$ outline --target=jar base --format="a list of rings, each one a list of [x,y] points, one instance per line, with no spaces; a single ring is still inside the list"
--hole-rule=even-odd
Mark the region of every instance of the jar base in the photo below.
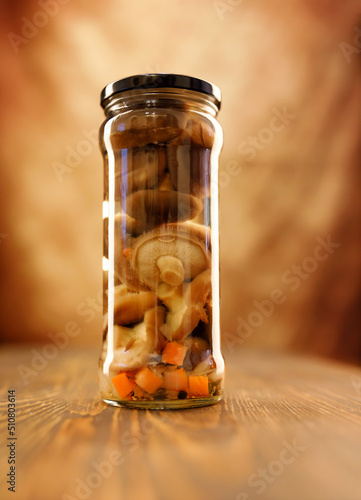
[[[199,398],[178,400],[146,400],[148,401],[137,400],[121,401],[102,398],[104,402],[111,406],[135,409],[164,410],[170,410],[187,409],[208,406],[216,404],[222,399],[222,395],[205,398]]]

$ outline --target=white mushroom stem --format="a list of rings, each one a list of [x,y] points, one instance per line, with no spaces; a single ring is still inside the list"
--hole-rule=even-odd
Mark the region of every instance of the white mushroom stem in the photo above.
[[[181,260],[176,257],[167,255],[165,256],[161,256],[157,259],[156,264],[160,272],[160,276],[162,280],[172,286],[179,286],[184,281],[185,271]]]

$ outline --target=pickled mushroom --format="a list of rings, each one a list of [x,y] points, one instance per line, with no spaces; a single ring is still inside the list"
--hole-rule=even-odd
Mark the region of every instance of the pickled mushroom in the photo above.
[[[195,196],[202,199],[210,195],[210,186],[204,183],[204,178],[210,175],[210,150],[202,148],[198,146],[173,146],[168,148],[167,155],[167,162],[171,180],[174,187],[177,191]]]
[[[198,119],[193,118],[189,119],[182,133],[177,136],[170,141],[170,145],[191,145],[198,146],[204,148],[211,149],[214,143],[215,137],[215,132],[214,128],[212,124],[209,120],[199,117]]]
[[[184,340],[184,344],[188,349],[187,358],[185,364],[189,361],[189,363],[192,368],[193,369],[203,361],[208,358],[211,354],[211,348],[209,343],[205,339],[198,337],[189,336]]]
[[[147,310],[157,305],[157,298],[154,292],[142,292],[138,293],[129,293],[125,295],[118,296],[114,296],[114,323],[117,325],[127,325],[140,322],[144,317]],[[108,325],[108,312],[104,316],[103,330],[106,330]]]
[[[160,330],[164,320],[165,310],[161,307],[154,307],[145,313],[143,322],[137,324],[131,328],[116,325],[113,327],[114,331],[114,357],[110,367],[112,371],[125,370],[133,370],[139,368],[147,362],[151,354],[160,352],[165,343],[165,339]]]
[[[208,317],[204,307],[211,289],[211,274],[210,270],[206,270],[194,278],[194,280],[188,284],[178,288],[174,287],[173,290],[169,287],[163,286],[159,287],[157,294],[160,299],[167,305],[169,312],[167,313],[164,325],[161,327],[161,331],[168,340],[183,340],[195,329],[200,321],[208,324]],[[184,286],[184,293],[182,297],[181,290]]]
[[[131,119],[126,125],[126,129],[121,131],[116,132],[110,135],[110,140],[114,150],[145,146],[151,144],[164,144],[181,135],[183,131],[183,124],[178,124],[176,118],[170,114],[147,114],[141,113],[138,115],[133,115]]]
[[[115,181],[116,199],[121,199],[122,192],[125,188],[128,193],[142,189],[150,189],[156,184],[163,174],[166,164],[166,156],[163,148],[151,146],[143,148],[134,148],[129,150],[124,158],[122,155],[116,158],[116,166]]]
[[[131,194],[127,197],[125,209],[126,213],[133,218],[145,222],[146,227],[152,227],[157,226],[163,223],[182,222],[197,217],[203,209],[203,205],[202,201],[193,196],[181,192],[164,190],[156,189],[158,190],[141,190]]]
[[[116,213],[114,217],[114,237],[116,241],[122,238],[127,234],[134,236],[138,236],[144,232],[144,224],[140,221],[133,218],[126,214],[122,213]],[[108,234],[109,230],[109,220],[107,216],[103,220],[104,246],[104,255],[108,256],[109,236]]]
[[[158,189],[164,191],[173,191],[174,189],[172,182],[170,178],[169,173],[166,173],[159,184]]]
[[[138,221],[125,214],[116,214],[114,220],[114,271],[117,278],[132,291],[138,292],[147,290],[149,289],[140,283],[131,266],[129,261],[131,244],[133,239],[132,236],[137,236],[143,232],[144,226],[141,221]],[[103,221],[104,233],[104,255],[108,258],[109,235],[108,230],[109,219],[105,218]]]
[[[141,236],[135,240],[131,255],[130,262],[133,269],[140,281],[149,287],[155,289],[159,283],[164,282],[175,286],[180,284],[185,280],[190,280],[205,270],[210,266],[210,259],[205,244],[196,237],[189,233],[179,231],[174,227],[164,226]],[[173,257],[170,259],[165,259],[162,257]]]
[[[211,231],[210,227],[206,226],[207,225],[197,223],[193,221],[185,221],[187,222],[182,222],[175,224],[168,224],[167,227],[172,228],[178,231],[178,232],[187,233],[196,237],[200,240],[205,243],[208,248],[211,249]]]

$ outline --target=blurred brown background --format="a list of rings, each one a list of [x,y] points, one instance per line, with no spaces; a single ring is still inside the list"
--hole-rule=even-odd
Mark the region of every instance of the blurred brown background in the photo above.
[[[102,234],[101,213],[102,189],[102,162],[95,136],[104,116],[99,104],[99,93],[108,82],[133,74],[147,72],[173,72],[205,78],[221,87],[224,102],[219,117],[225,136],[220,173],[222,322],[224,353],[252,346],[297,350],[355,361],[361,361],[360,298],[361,294],[360,107],[361,0],[185,0],[87,1],[83,0],[1,1],[1,112],[0,117],[1,199],[0,242],[1,268],[1,337],[3,341],[49,341],[48,334],[64,330],[70,321],[76,321],[82,332],[71,340],[73,344],[101,343],[101,307],[100,303]]]

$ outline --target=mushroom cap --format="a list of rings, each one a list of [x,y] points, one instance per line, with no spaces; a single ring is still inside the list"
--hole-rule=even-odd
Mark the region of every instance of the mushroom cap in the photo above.
[[[211,150],[191,143],[183,145],[172,145],[167,148],[167,164],[171,181],[174,187],[177,191],[190,194],[200,198],[208,197],[210,192],[211,166]]]
[[[157,265],[158,258],[162,256],[171,256],[176,258],[183,264],[185,280],[190,280],[210,267],[210,257],[205,244],[191,233],[187,232],[178,231],[178,228],[165,225],[141,236],[134,240],[134,244],[131,256],[131,265],[140,281],[149,287],[155,289],[162,279],[160,270]]]
[[[145,114],[143,110],[138,112],[136,111],[131,112],[128,117],[122,117],[122,123],[117,125],[124,129],[111,134],[110,138],[113,149],[121,149],[144,146],[150,144],[164,144],[179,136],[183,131],[183,124],[179,124],[175,115],[168,113],[160,113],[159,110]]]
[[[136,292],[149,290],[144,284],[140,283],[133,269],[130,264],[128,257],[121,251],[116,251],[115,254],[114,261],[115,273],[116,277],[130,289]]]
[[[127,214],[133,218],[144,221],[147,228],[155,227],[163,223],[168,223],[184,221],[197,217],[203,209],[203,205],[202,201],[191,195],[182,192],[156,189],[157,190],[141,190],[127,196],[125,210]]]
[[[147,310],[157,305],[158,300],[154,292],[129,293],[121,295],[114,295],[114,311],[110,312],[113,314],[115,324],[124,326],[142,321]],[[106,331],[108,326],[109,311],[104,315],[103,322],[103,330]]]
[[[189,118],[183,129],[181,134],[172,139],[170,143],[172,145],[190,144],[192,145],[210,149],[213,146],[215,138],[215,131],[212,122],[208,119],[200,115],[193,114],[193,117]]]
[[[120,325],[127,325],[138,322],[142,320],[147,310],[157,305],[157,298],[154,292],[141,292],[139,293],[132,293],[122,296],[114,298],[114,323]]]
[[[173,228],[183,233],[188,233],[191,235],[196,237],[203,242],[204,242],[207,248],[211,249],[211,228],[203,224],[200,224],[193,221],[188,221],[184,222],[167,224],[169,228]]]
[[[132,243],[132,239],[131,235],[138,235],[142,233],[144,229],[144,224],[140,221],[133,219],[125,214],[116,214],[114,221],[114,270],[117,278],[130,289],[134,291],[144,291],[148,288],[140,283],[130,264],[128,249],[131,248]],[[108,237],[108,226],[109,222],[108,218],[103,219],[104,243],[104,254],[107,259],[108,257],[108,248],[109,244]]]
[[[135,219],[126,214],[122,213],[116,213],[114,217],[114,233],[115,243],[119,242],[119,240],[123,240],[127,239],[127,235],[134,236],[138,236],[144,232],[145,227],[143,222]],[[104,249],[104,255],[108,257],[109,237],[108,229],[109,225],[109,218],[105,217],[103,220]]]
[[[124,192],[130,193],[142,189],[149,189],[153,187],[163,175],[166,164],[166,156],[164,148],[153,146],[129,149],[116,156],[115,171],[115,199],[120,200]]]
[[[215,139],[215,131],[213,123],[205,117],[195,115],[190,118],[186,124],[182,134],[172,140],[166,150],[167,156],[167,165],[171,181],[176,190],[202,198],[209,196],[210,188],[211,164],[211,152]]]
[[[115,233],[115,238],[117,239],[124,238],[124,233],[134,236],[141,235],[144,231],[144,224],[140,221],[133,218],[126,214],[122,213],[116,213],[114,219],[115,229],[114,227]]]
[[[114,149],[123,149],[148,145],[151,144],[164,144],[174,139],[182,133],[182,129],[174,127],[166,127],[150,128],[145,128],[141,129],[133,128],[112,134],[111,135],[111,142]]]

